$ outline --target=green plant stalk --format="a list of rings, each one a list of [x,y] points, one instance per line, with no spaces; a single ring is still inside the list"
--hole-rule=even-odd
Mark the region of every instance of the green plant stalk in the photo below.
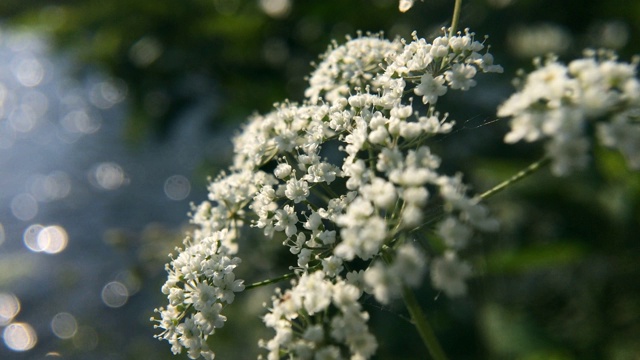
[[[543,167],[550,163],[551,159],[545,156],[541,159],[531,164],[508,179],[495,186],[491,189],[481,194],[480,197],[481,199],[485,199],[490,197],[496,194],[505,189],[516,182],[534,173]]]
[[[272,279],[268,279],[263,281],[258,282],[245,286],[245,290],[247,290],[253,288],[264,286],[282,281],[296,276],[296,274],[294,273],[289,273]]]
[[[424,314],[413,292],[406,286],[402,286],[402,293],[405,305],[409,311],[410,317],[429,353],[434,360],[446,360],[447,358]],[[491,189],[481,194],[480,198],[485,199],[494,195],[515,183],[534,173],[550,163],[551,159],[545,156],[541,159],[531,164],[508,179],[502,182]],[[384,260],[388,262],[391,260],[383,255]],[[459,4],[458,0],[455,3]]]
[[[457,30],[459,20],[461,11],[461,6],[462,0],[455,0],[454,9],[452,19],[451,28],[450,26],[449,36],[450,38],[454,36]]]
[[[402,286],[402,293],[405,305],[409,311],[410,317],[429,353],[434,360],[446,360],[447,358],[424,314],[418,303],[417,299],[411,289],[406,286]]]

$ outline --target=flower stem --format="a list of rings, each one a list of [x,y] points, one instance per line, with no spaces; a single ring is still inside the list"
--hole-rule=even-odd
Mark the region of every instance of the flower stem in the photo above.
[[[296,274],[294,273],[287,273],[289,274],[282,275],[282,276],[271,279],[263,280],[265,281],[256,282],[246,286],[245,290],[258,287],[267,285],[279,282],[296,276]]]
[[[460,16],[461,10],[461,6],[462,0],[455,0],[454,9],[452,19],[451,28],[450,26],[449,36],[450,38],[454,36],[456,32]]]
[[[446,360],[447,358],[424,314],[418,303],[414,293],[407,286],[403,286],[402,291],[404,301],[411,317],[412,322],[418,331],[429,353],[434,360]]]
[[[531,164],[508,179],[497,185],[491,189],[481,194],[479,198],[485,199],[490,197],[503,190],[514,183],[520,180],[537,171],[546,165],[550,163],[551,159],[545,156],[541,159]]]

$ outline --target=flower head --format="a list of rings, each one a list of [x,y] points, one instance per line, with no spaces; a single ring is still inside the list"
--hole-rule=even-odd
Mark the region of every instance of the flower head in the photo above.
[[[588,53],[585,58],[572,61],[567,65],[561,64],[553,57],[525,77],[522,88],[501,105],[498,111],[498,116],[511,118],[511,130],[505,137],[505,142],[514,143],[523,140],[530,142],[541,140],[546,141],[546,153],[553,159],[552,170],[556,175],[565,175],[585,167],[588,162],[588,154],[592,141],[600,141],[603,145],[619,149],[627,159],[629,166],[635,169],[640,168],[637,158],[637,151],[640,147],[640,124],[638,114],[640,110],[639,95],[640,83],[636,76],[636,65],[617,61],[615,55],[608,53]],[[590,133],[589,129],[596,127],[597,134]]]
[[[295,358],[339,358],[349,353],[352,359],[370,359],[378,345],[367,326],[368,315],[357,301],[365,290],[385,305],[398,297],[403,287],[421,287],[429,258],[434,258],[431,277],[435,287],[459,296],[466,288],[464,281],[470,275],[460,269],[459,276],[450,276],[440,252],[428,253],[420,230],[436,229],[443,250],[454,255],[469,243],[476,229],[491,230],[495,223],[477,197],[470,196],[460,174],[447,175],[440,169],[441,158],[432,153],[429,140],[452,130],[454,122],[434,109],[438,99],[451,89],[465,91],[474,85],[476,73],[500,70],[489,53],[479,54],[484,47],[469,30],[451,37],[445,34],[429,42],[413,33],[413,41],[386,40],[379,36],[360,36],[329,48],[311,76],[304,103],[282,102],[266,115],[254,115],[233,140],[235,156],[229,174],[223,173],[209,184],[209,200],[194,209],[193,221],[197,228],[167,267],[169,275],[163,290],[168,297],[169,307],[159,309],[158,327],[165,329],[158,337],[171,343],[174,353],[186,348],[190,357],[213,356],[205,340],[227,321],[221,313],[245,287],[233,271],[240,262],[237,240],[247,225],[260,229],[266,240],[283,244],[296,259],[291,267],[297,277],[291,289],[277,293],[263,322],[276,332],[272,339],[260,343],[274,360],[284,353]],[[435,211],[444,212],[442,225],[428,217]],[[427,109],[413,101],[413,94],[421,97]]]

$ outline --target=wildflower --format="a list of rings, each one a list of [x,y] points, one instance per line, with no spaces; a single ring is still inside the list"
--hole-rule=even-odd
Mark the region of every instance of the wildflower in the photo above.
[[[472,87],[476,85],[476,81],[472,79],[476,74],[476,68],[473,66],[465,64],[454,64],[450,70],[446,71],[444,76],[450,87],[453,89],[467,90]]]
[[[388,304],[393,298],[398,298],[401,293],[402,286],[407,285],[413,287],[419,286],[422,280],[426,267],[426,261],[425,254],[417,247],[409,243],[405,243],[398,248],[395,258],[391,264],[384,264],[380,261],[378,261],[364,272],[364,281],[368,287],[369,291],[374,294],[376,300],[384,304]]]
[[[367,328],[368,314],[362,310],[359,302],[360,292],[357,288],[339,279],[333,282],[325,278],[321,270],[309,274],[305,274],[296,282],[292,288],[279,296],[274,296],[269,312],[263,318],[266,325],[275,330],[276,335],[268,341],[261,340],[260,345],[268,351],[268,358],[279,358],[283,354],[287,354],[293,358],[311,358],[314,352],[316,358],[324,358],[339,359],[342,352],[350,353],[352,358],[369,359],[377,348],[377,341]],[[305,321],[301,321],[294,314],[304,312],[314,316],[307,317]]]
[[[263,322],[275,332],[273,338],[259,342],[271,358],[339,358],[348,353],[353,360],[371,358],[379,345],[367,328],[368,315],[359,304],[360,295],[366,291],[385,304],[397,299],[403,288],[421,286],[429,257],[431,261],[431,279],[434,287],[454,296],[462,294],[472,270],[463,263],[447,254],[466,248],[476,230],[492,230],[496,224],[478,198],[469,196],[461,175],[443,175],[440,158],[432,153],[427,141],[435,136],[451,132],[454,122],[434,109],[438,99],[450,89],[464,91],[474,86],[476,73],[501,70],[487,53],[478,53],[485,48],[468,30],[451,37],[446,33],[430,42],[413,34],[413,41],[385,40],[379,35],[360,36],[341,45],[332,44],[310,77],[303,103],[281,102],[265,115],[253,115],[233,140],[234,158],[229,173],[222,173],[209,184],[209,199],[193,209],[192,221],[197,227],[167,267],[168,277],[162,289],[170,304],[157,310],[161,317],[155,322],[164,331],[156,337],[170,342],[174,354],[186,349],[189,357],[214,357],[205,341],[228,320],[222,312],[246,286],[233,272],[240,262],[237,240],[248,225],[260,229],[267,241],[278,239],[296,258],[292,288],[277,292]],[[416,232],[427,226],[435,228],[441,239],[445,254],[428,254],[410,240]],[[420,96],[429,107],[426,113],[418,114],[412,96]],[[443,223],[425,221],[432,210],[444,211]],[[613,133],[613,129],[602,128],[603,137]]]
[[[559,63],[553,56],[525,77],[522,88],[503,103],[498,110],[498,116],[511,118],[511,130],[505,137],[505,142],[514,143],[523,140],[528,142],[544,141],[547,154],[553,161],[552,170],[555,175],[565,175],[585,167],[588,162],[588,154],[592,141],[600,141],[603,145],[618,149],[626,157],[628,165],[635,169],[640,168],[636,152],[640,147],[640,126],[637,115],[640,83],[636,77],[636,63],[630,64],[617,61],[614,54],[606,53],[596,54],[592,52],[582,59],[575,60],[566,65]],[[596,128],[596,134],[589,133],[588,128]]]
[[[457,297],[465,294],[467,290],[466,279],[472,275],[472,269],[468,263],[459,260],[454,252],[446,252],[443,257],[439,257],[433,260],[431,267],[431,277],[434,288],[444,291],[447,296],[453,297]]]
[[[200,358],[213,359],[215,354],[207,345],[207,338],[215,333],[215,329],[223,327],[226,319],[221,313],[224,306],[233,302],[235,294],[244,290],[243,280],[236,280],[233,271],[240,262],[240,258],[232,257],[233,251],[224,245],[225,239],[231,235],[228,231],[224,230],[198,240],[189,238],[185,242],[186,247],[167,266],[168,280],[162,289],[169,299],[169,305],[155,310],[159,315],[159,319],[151,318],[157,323],[155,327],[163,330],[156,338],[168,341],[172,346],[172,352],[177,355],[185,348],[190,359]]]
[[[423,96],[422,100],[424,104],[435,104],[439,96],[443,96],[446,92],[448,87],[444,86],[445,78],[442,76],[438,76],[434,78],[431,74],[425,73],[420,79],[420,83],[414,90],[415,95]]]

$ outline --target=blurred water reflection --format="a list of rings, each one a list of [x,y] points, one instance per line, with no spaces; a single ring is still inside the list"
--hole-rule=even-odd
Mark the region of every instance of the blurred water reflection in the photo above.
[[[164,301],[159,293],[163,272],[162,264],[175,245],[167,241],[167,229],[175,228],[176,238],[181,236],[190,202],[204,198],[205,185],[192,186],[194,170],[201,165],[206,154],[223,147],[221,138],[207,138],[207,131],[203,130],[204,118],[197,110],[185,115],[171,138],[161,143],[151,140],[132,148],[122,141],[124,119],[128,89],[122,81],[96,75],[83,83],[64,75],[73,63],[68,59],[50,57],[45,39],[30,33],[9,32],[0,28],[0,189],[0,359],[29,359],[47,357],[71,359],[115,359],[134,358],[143,349],[149,358],[170,358],[170,350],[152,337],[153,329],[149,319],[153,309]],[[154,61],[163,47],[150,38],[142,41],[132,54],[142,66]],[[216,153],[218,159],[226,154]]]
[[[69,339],[73,337],[77,331],[77,322],[74,316],[70,314],[65,312],[61,312],[54,316],[51,322],[51,328],[54,334],[58,337],[62,339]]]
[[[14,317],[19,313],[20,309],[20,303],[18,299],[14,294],[8,293],[0,293],[0,326],[5,326],[10,324]]]
[[[25,351],[30,350],[37,344],[37,335],[33,328],[27,323],[20,323],[16,322],[8,325],[3,332],[3,338],[5,343],[8,348],[14,351]]]
[[[166,195],[169,199],[177,201],[185,199],[190,193],[191,189],[191,185],[189,181],[185,176],[179,175],[173,175],[166,180],[164,186],[164,191]]]

